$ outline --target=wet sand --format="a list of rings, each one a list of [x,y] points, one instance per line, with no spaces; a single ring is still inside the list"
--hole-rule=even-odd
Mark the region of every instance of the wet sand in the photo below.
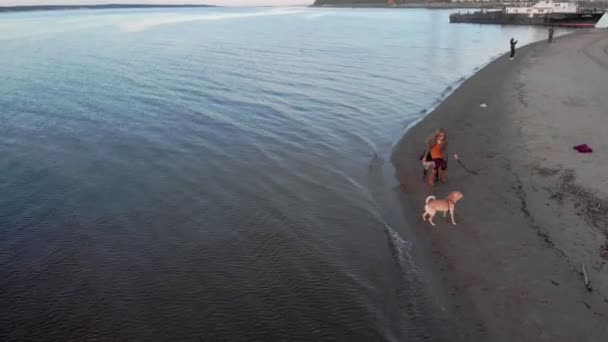
[[[607,341],[608,334],[608,255],[602,253],[608,234],[608,145],[605,133],[608,121],[608,31],[590,30],[559,38],[551,45],[541,42],[519,49],[514,62],[504,56],[491,63],[468,80],[421,122],[411,129],[394,148],[392,159],[401,187],[399,192],[404,214],[414,229],[419,242],[432,253],[442,286],[448,287],[453,298],[455,320],[471,326],[469,340],[511,341]],[[418,158],[428,134],[438,127],[446,128],[450,142],[450,153],[458,153],[467,167],[477,171],[478,175],[469,174],[452,159],[449,163],[449,183],[431,189],[422,182],[422,173]],[[465,198],[457,204],[455,227],[438,215],[435,228],[420,219],[424,200],[430,193],[442,197],[452,190],[461,190]],[[595,151],[591,154],[580,154],[571,147],[587,142]],[[586,289],[581,271],[582,263],[586,266],[593,291]]]

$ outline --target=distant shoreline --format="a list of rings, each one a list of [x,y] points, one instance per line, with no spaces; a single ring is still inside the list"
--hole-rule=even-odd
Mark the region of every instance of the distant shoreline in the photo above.
[[[412,9],[416,8],[437,9],[472,9],[491,8],[495,8],[503,6],[500,2],[481,2],[445,3],[426,3],[422,2],[420,3],[411,3],[392,5],[388,5],[385,3],[356,4],[314,4],[309,7],[316,8],[375,8],[398,9]]]
[[[0,13],[13,12],[47,11],[60,10],[75,10],[106,9],[126,9],[149,8],[199,8],[218,7],[211,5],[170,5],[172,4],[164,5],[160,4],[156,5],[152,4],[102,4],[100,5],[60,5],[16,6],[0,6]]]
[[[140,9],[163,8],[203,8],[220,7],[214,5],[176,4],[100,4],[98,5],[54,5],[0,6],[0,13],[24,12],[41,11],[76,10],[91,10],[114,9]],[[497,2],[484,2],[482,3],[472,2],[466,3],[413,3],[401,4],[390,6],[384,3],[374,4],[375,3],[365,4],[324,4],[320,5],[314,4],[306,7],[317,8],[374,8],[397,9],[412,9],[416,8],[437,9],[469,9],[494,8],[502,5]]]

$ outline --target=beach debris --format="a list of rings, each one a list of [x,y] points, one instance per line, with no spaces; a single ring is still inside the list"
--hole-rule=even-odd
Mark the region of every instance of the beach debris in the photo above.
[[[572,148],[576,150],[580,153],[592,153],[593,151],[591,147],[586,144],[582,144],[580,145],[575,146]]]
[[[584,302],[582,303],[589,309],[591,309],[591,307],[588,303]]]
[[[485,103],[481,103],[480,106],[482,108],[487,108],[487,104]]]
[[[592,286],[591,288],[590,281],[588,275],[586,271],[585,265],[583,262],[582,267],[582,271],[584,278],[585,285],[588,291],[591,292],[592,290]]]
[[[468,169],[463,163],[461,160],[459,155],[458,154],[454,154],[454,158],[456,159],[460,166],[468,172],[472,174],[477,175],[478,173],[476,171]]]
[[[550,281],[554,284],[554,285],[559,286],[559,283],[553,280]]]

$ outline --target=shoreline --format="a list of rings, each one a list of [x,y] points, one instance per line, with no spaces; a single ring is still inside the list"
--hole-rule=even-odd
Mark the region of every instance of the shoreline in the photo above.
[[[436,108],[408,130],[394,147],[391,158],[401,185],[398,195],[404,219],[411,227],[421,250],[430,256],[441,287],[448,289],[453,303],[451,312],[456,322],[466,322],[467,336],[472,340],[511,341],[569,341],[573,340],[598,341],[608,339],[608,268],[604,268],[593,237],[608,236],[601,228],[604,221],[577,208],[576,198],[566,199],[568,190],[560,191],[566,181],[579,178],[578,172],[572,170],[581,156],[574,154],[570,145],[565,146],[560,167],[552,165],[534,152],[542,149],[538,142],[543,123],[552,117],[535,118],[535,131],[525,134],[531,110],[537,102],[539,109],[551,106],[551,115],[561,112],[559,126],[567,127],[577,120],[567,116],[575,106],[557,101],[546,102],[547,92],[533,93],[545,83],[540,82],[530,89],[530,83],[548,73],[554,78],[547,88],[567,88],[568,92],[587,91],[590,86],[582,79],[563,78],[557,71],[541,69],[552,61],[566,63],[575,57],[588,55],[587,47],[597,45],[596,54],[588,58],[600,60],[589,73],[608,72],[608,55],[600,54],[605,43],[608,47],[608,33],[595,30],[586,30],[558,38],[556,43],[548,47],[544,40],[518,49],[515,61],[510,61],[506,55],[492,61],[464,82]],[[469,175],[451,159],[449,171],[450,181],[448,185],[438,185],[431,191],[423,183],[417,158],[424,139],[436,127],[446,128],[451,141],[451,153],[459,153],[466,165],[478,171],[479,175]],[[425,197],[432,193],[440,197],[453,190],[463,191],[465,199],[457,205],[456,214],[457,226],[453,227],[438,218],[434,229],[419,218]],[[589,183],[575,186],[567,182],[570,190],[582,188],[581,194],[595,197],[589,202],[600,201],[608,194],[608,178],[598,192],[589,191]],[[586,264],[594,288],[593,292],[588,292],[579,271],[582,263]],[[573,55],[552,57],[560,46],[568,46]],[[586,111],[602,110],[604,103],[599,102]],[[603,117],[597,116],[588,125],[599,126]],[[551,145],[564,137],[552,137]],[[561,193],[561,202],[552,198]],[[589,225],[587,229],[575,228],[585,224]],[[488,108],[481,108],[480,103],[486,103]],[[592,141],[595,147],[602,142]]]
[[[365,8],[369,9],[372,8],[395,9],[476,9],[495,8],[503,5],[499,2],[473,2],[451,3],[427,3],[422,2],[418,3],[413,3],[390,5],[385,4],[387,3],[373,4],[325,4],[317,5],[315,4],[308,6],[312,8]]]

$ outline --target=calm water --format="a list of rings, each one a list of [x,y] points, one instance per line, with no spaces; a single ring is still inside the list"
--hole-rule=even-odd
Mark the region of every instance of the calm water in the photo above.
[[[521,44],[546,37],[543,29],[448,24],[449,11],[402,10],[232,9],[43,12],[0,15],[0,340],[278,341],[283,340],[415,341],[426,338],[454,340],[443,326],[442,305],[426,287],[424,272],[411,257],[406,225],[388,216],[385,209],[395,182],[387,158],[392,145],[407,127],[472,72],[506,50],[509,37],[515,36]]]

